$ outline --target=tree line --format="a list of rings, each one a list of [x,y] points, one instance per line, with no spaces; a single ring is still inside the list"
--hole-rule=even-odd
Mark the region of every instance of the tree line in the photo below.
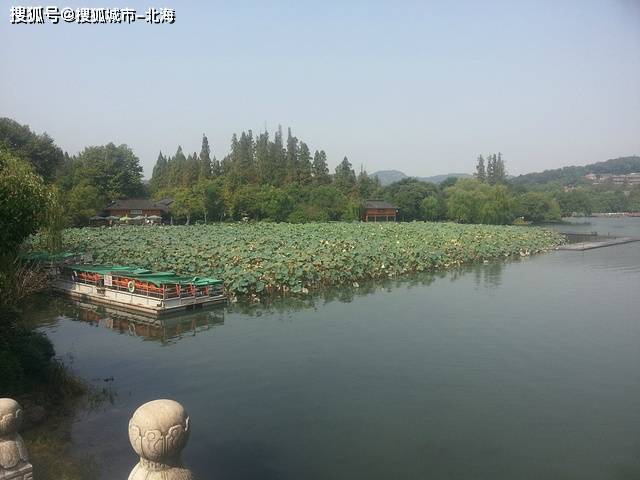
[[[289,128],[285,139],[281,127],[272,136],[266,131],[255,136],[251,130],[232,135],[229,154],[220,160],[212,156],[207,136],[203,135],[200,153],[185,155],[180,145],[172,157],[159,153],[149,185],[149,192],[152,198],[173,197],[172,212],[177,218],[189,221],[196,218],[205,220],[243,219],[301,222],[308,221],[357,220],[360,215],[362,201],[381,192],[381,187],[377,179],[368,175],[362,168],[357,175],[346,155],[331,174],[325,150],[316,150],[312,153],[307,144],[294,136]]]
[[[75,226],[87,225],[90,217],[101,212],[110,201],[121,198],[148,197],[154,199],[172,197],[171,215],[175,223],[250,220],[299,222],[320,221],[353,221],[361,218],[366,199],[384,199],[398,207],[400,221],[420,220],[507,224],[517,219],[534,222],[556,221],[565,215],[610,211],[640,210],[640,192],[586,185],[568,189],[557,184],[525,186],[509,179],[502,153],[494,153],[478,157],[473,180],[450,178],[439,184],[427,183],[411,177],[384,187],[361,167],[357,173],[348,158],[344,157],[331,173],[325,150],[312,150],[288,129],[285,137],[280,127],[273,135],[265,131],[255,136],[251,130],[232,136],[228,154],[219,160],[213,155],[206,135],[202,135],[200,152],[185,153],[179,145],[174,155],[159,153],[150,181],[145,185],[139,159],[127,145],[89,146],[73,157],[62,151],[48,135],[34,133],[26,126],[6,118],[0,120],[0,149],[29,165],[32,171],[48,186],[60,205],[57,215],[58,223]]]

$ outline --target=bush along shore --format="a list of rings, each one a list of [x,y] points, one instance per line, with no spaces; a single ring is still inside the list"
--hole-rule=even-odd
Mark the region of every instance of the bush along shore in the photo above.
[[[63,234],[64,247],[71,251],[91,254],[96,263],[129,265],[158,270],[173,270],[181,274],[223,278],[229,295],[236,296],[282,293],[304,294],[317,287],[345,284],[357,285],[358,280],[392,278],[411,273],[448,269],[459,265],[518,256],[522,257],[552,249],[562,242],[562,236],[554,232],[532,227],[499,226],[420,222],[408,223],[322,223],[300,224],[270,223],[265,222],[163,227],[132,227],[68,229]],[[37,236],[32,242],[34,248],[38,247]]]

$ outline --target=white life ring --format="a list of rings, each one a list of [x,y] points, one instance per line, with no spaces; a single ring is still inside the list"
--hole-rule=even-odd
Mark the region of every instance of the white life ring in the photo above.
[[[133,281],[129,281],[127,285],[128,290],[130,293],[134,293],[135,289],[135,282]]]

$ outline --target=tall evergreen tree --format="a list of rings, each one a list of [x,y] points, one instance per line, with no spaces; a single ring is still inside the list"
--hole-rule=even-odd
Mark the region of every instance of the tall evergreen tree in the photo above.
[[[494,167],[494,179],[495,183],[504,183],[506,180],[506,173],[505,166],[504,162],[502,158],[502,154],[499,152],[496,158],[495,154],[493,159],[495,160]]]
[[[179,145],[175,154],[172,159],[171,164],[170,174],[169,185],[183,185],[183,177],[187,164],[187,159],[183,152],[181,145]]]
[[[231,164],[231,172],[232,180],[235,185],[242,185],[250,183],[255,183],[256,179],[255,160],[255,145],[253,139],[253,135],[251,129],[247,132],[242,131],[239,140],[234,133],[232,139]]]
[[[275,185],[274,166],[271,155],[269,136],[268,132],[261,133],[256,140],[255,151],[256,166],[257,180],[259,184]]]
[[[298,175],[299,171],[298,162],[298,139],[292,135],[291,129],[289,126],[288,131],[287,141],[286,158],[286,175],[287,181],[291,183],[299,181]]]
[[[495,171],[496,167],[495,162],[495,155],[488,155],[487,158],[486,176],[486,180],[489,184],[493,184],[492,185],[496,183],[495,178]]]
[[[356,183],[356,175],[353,169],[351,164],[346,156],[345,156],[340,164],[336,167],[334,181],[337,187],[346,193],[352,191]]]
[[[314,184],[318,185],[322,185],[329,184],[331,180],[329,175],[329,171],[326,154],[323,150],[319,151],[315,150],[312,167],[313,180]]]
[[[299,147],[298,164],[298,180],[301,185],[307,185],[311,183],[312,179],[312,170],[311,155],[308,147],[306,143],[301,142]]]
[[[210,148],[208,140],[205,134],[203,134],[201,150],[199,157],[200,167],[200,177],[205,179],[211,178],[212,174],[212,167],[210,153]]]
[[[492,154],[487,156],[486,178],[487,183],[493,185],[506,182],[506,174],[505,165],[501,153],[496,154]]]
[[[379,180],[377,176],[372,177],[368,175],[365,169],[361,165],[361,168],[356,180],[358,194],[359,198],[363,200],[376,197],[376,193],[380,190],[380,185]]]
[[[197,154],[194,152],[187,157],[186,165],[182,173],[182,184],[185,186],[191,186],[198,181],[198,179],[201,173],[201,167],[199,159]]]
[[[213,179],[222,175],[222,167],[220,161],[214,156],[211,162],[211,175]]]
[[[168,163],[166,157],[160,151],[155,165],[153,169],[152,176],[150,182],[150,189],[152,193],[153,193],[165,187],[166,183],[166,179],[168,167]]]
[[[475,176],[479,181],[484,182],[488,179],[487,178],[484,159],[482,155],[479,155],[477,161],[476,171]]]
[[[286,157],[286,152],[283,141],[282,127],[278,125],[278,129],[274,136],[274,141],[269,145],[270,151],[269,155],[273,166],[273,175],[274,185],[278,186],[283,185],[286,181],[287,172]]]

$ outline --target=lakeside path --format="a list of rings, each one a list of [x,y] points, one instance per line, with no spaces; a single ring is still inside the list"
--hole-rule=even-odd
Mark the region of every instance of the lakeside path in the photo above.
[[[552,231],[531,227],[502,226],[423,222],[401,223],[356,223],[336,222],[300,224],[272,223],[228,223],[207,225],[139,227],[134,226],[69,229],[64,232],[64,246],[67,250],[92,254],[95,263],[128,265],[158,270],[172,270],[184,275],[211,276],[223,279],[228,292],[232,296],[283,292],[301,294],[323,286],[356,283],[365,279],[392,278],[411,273],[448,269],[464,264],[535,254],[553,249],[562,243],[562,235]],[[33,242],[37,249],[37,237]]]
[[[620,237],[614,239],[599,241],[581,242],[564,245],[560,245],[557,249],[559,250],[574,251],[583,251],[601,248],[629,243],[638,242],[640,241],[640,238],[632,237]]]

